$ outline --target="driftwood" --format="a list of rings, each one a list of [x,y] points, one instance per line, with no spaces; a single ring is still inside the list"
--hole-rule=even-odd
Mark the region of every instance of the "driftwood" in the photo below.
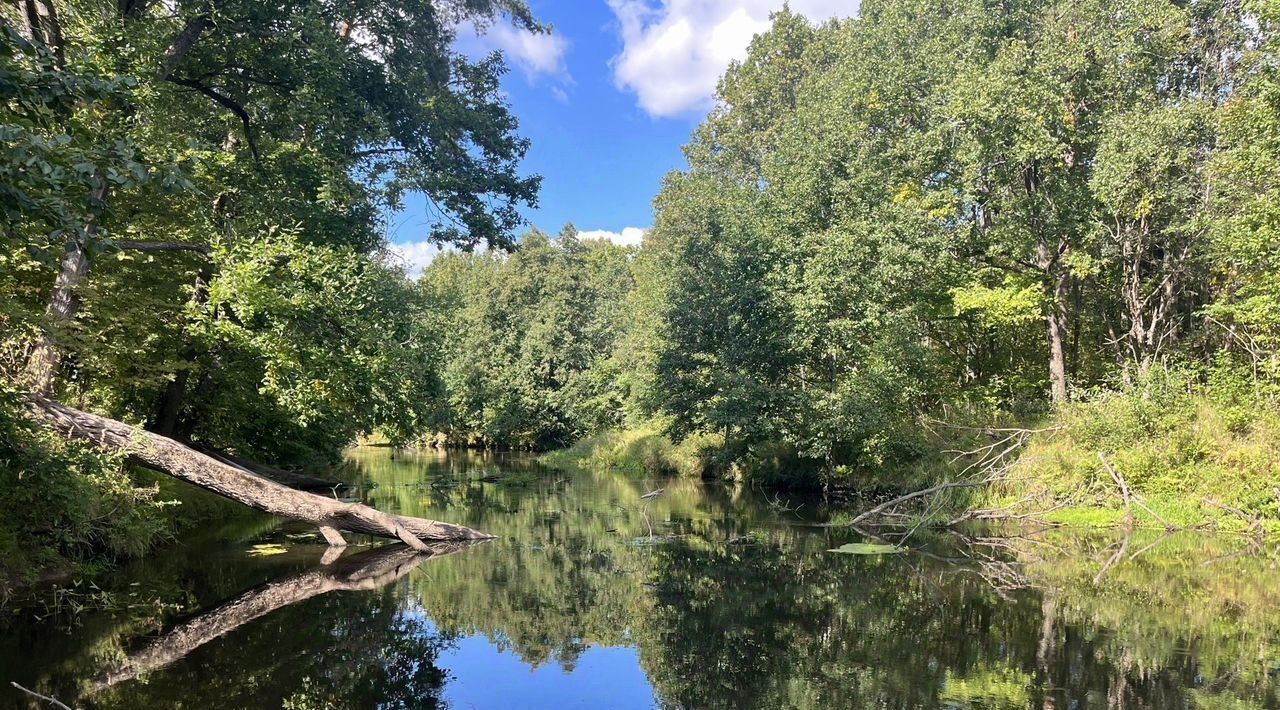
[[[453,553],[466,547],[469,543],[439,543],[431,546],[429,555],[401,546],[395,545],[341,558],[329,565],[300,573],[256,587],[217,607],[181,623],[127,656],[121,664],[93,680],[89,693],[96,692],[173,663],[201,646],[242,626],[282,608],[328,593],[338,591],[366,591],[381,588],[401,578],[428,559]]]
[[[74,409],[37,395],[28,398],[32,414],[66,436],[92,442],[103,449],[125,454],[140,464],[263,512],[315,525],[331,545],[339,546],[345,543],[340,533],[347,532],[396,539],[419,551],[428,552],[426,542],[490,539],[494,537],[466,527],[429,520],[388,514],[358,503],[345,503],[331,498],[292,489],[201,453],[173,440],[115,420]]]

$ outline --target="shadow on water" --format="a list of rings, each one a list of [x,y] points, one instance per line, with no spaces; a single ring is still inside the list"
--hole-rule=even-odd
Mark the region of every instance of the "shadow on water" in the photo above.
[[[499,535],[498,540],[453,554],[421,558],[398,546],[353,550],[326,565],[310,533],[265,525],[200,546],[179,547],[127,568],[103,585],[115,601],[108,610],[36,619],[37,608],[8,609],[0,625],[0,677],[83,707],[561,707],[575,704],[594,707],[1164,708],[1280,708],[1280,580],[1276,550],[1228,537],[1137,532],[1127,537],[1051,530],[1015,537],[914,534],[905,553],[850,556],[829,551],[847,542],[876,542],[860,531],[814,527],[828,512],[811,502],[768,500],[739,489],[684,480],[642,480],[606,472],[551,472],[520,456],[440,455],[365,449],[352,452],[361,497],[383,509],[464,524]],[[0,706],[24,707],[32,701],[7,687],[0,690]]]

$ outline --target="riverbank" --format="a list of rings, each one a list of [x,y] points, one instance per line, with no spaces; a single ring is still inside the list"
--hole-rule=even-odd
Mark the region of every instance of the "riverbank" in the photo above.
[[[773,451],[730,458],[721,438],[707,435],[674,443],[655,427],[603,433],[542,457],[544,464],[565,468],[603,468],[637,474],[670,474],[729,478],[768,488],[816,489],[824,486],[838,497],[848,491],[883,499],[970,479],[982,485],[950,487],[916,500],[916,506],[904,512],[940,524],[964,517],[1000,517],[1092,528],[1132,525],[1168,529],[1209,528],[1243,532],[1280,533],[1280,489],[1275,480],[1280,461],[1280,411],[1251,388],[1203,387],[1168,378],[1123,392],[1095,393],[1043,416],[1020,422],[1002,415],[961,423],[920,420],[927,446],[916,460],[877,470],[854,471],[838,469],[823,480],[819,465]]]

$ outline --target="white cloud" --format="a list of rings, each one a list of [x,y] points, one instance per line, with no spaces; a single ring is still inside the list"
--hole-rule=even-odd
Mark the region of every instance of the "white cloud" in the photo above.
[[[459,25],[457,39],[458,47],[467,54],[477,56],[496,50],[502,52],[508,63],[521,71],[530,82],[534,82],[547,77],[553,82],[553,93],[564,94],[564,87],[573,85],[574,81],[568,70],[566,57],[570,44],[566,38],[554,32],[536,33],[515,26],[507,22],[500,21],[479,30],[475,24],[469,22]]]
[[[785,0],[607,0],[618,21],[623,47],[611,62],[615,84],[619,89],[635,93],[642,109],[654,117],[670,117],[708,109],[711,105],[718,80],[732,60],[745,58],[747,48],[753,36],[769,28],[769,14],[783,8]],[[790,0],[790,9],[814,21],[853,16],[858,11],[858,0]]]
[[[394,260],[400,261],[402,266],[406,267],[410,279],[417,279],[436,257],[445,250],[440,244],[424,240],[410,243],[389,245],[389,250]]]
[[[577,236],[581,240],[606,240],[622,246],[636,246],[640,245],[647,230],[642,228],[634,227],[626,227],[620,232],[605,230],[594,230],[580,231]]]

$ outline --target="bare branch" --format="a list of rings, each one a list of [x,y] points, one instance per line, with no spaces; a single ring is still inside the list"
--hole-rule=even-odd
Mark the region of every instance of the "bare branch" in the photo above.
[[[40,694],[24,687],[16,682],[11,682],[11,686],[33,697],[53,705],[64,710],[72,710],[70,707],[53,697]]]
[[[207,255],[211,253],[211,248],[207,245],[176,242],[151,242],[129,241],[116,241],[112,244],[122,251],[136,251],[146,253],[182,251],[190,251]]]
[[[166,79],[171,82],[197,91],[230,111],[240,119],[243,125],[246,138],[249,148],[255,162],[259,162],[260,157],[253,134],[250,116],[247,112],[238,102],[210,87],[196,80],[170,76]]]

